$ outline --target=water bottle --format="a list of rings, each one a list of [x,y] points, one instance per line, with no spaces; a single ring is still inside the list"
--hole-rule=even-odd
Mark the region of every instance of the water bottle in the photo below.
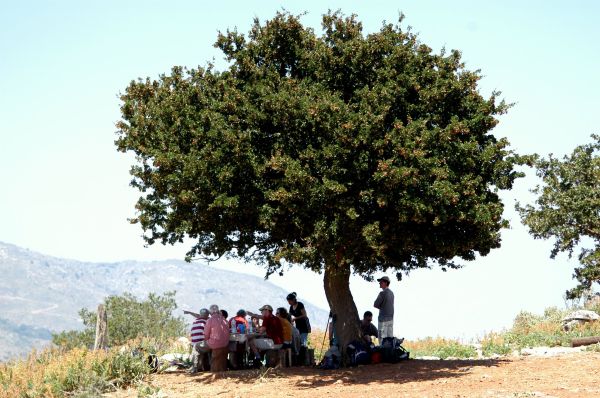
[[[236,323],[235,319],[232,319],[231,324],[231,333],[236,333],[237,331],[236,327]]]
[[[251,319],[249,323],[248,321],[248,332],[249,334],[253,333],[253,324]]]

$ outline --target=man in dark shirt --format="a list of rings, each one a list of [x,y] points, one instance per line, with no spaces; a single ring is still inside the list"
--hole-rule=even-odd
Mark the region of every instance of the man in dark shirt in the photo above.
[[[385,337],[394,337],[393,330],[394,300],[394,293],[389,289],[390,281],[389,277],[384,276],[378,279],[377,280],[381,289],[382,289],[374,303],[375,308],[379,309],[378,326],[380,345]]]
[[[360,324],[363,340],[368,343],[372,343],[372,337],[378,337],[378,332],[377,328],[373,325],[372,321],[373,315],[371,311],[366,311]]]

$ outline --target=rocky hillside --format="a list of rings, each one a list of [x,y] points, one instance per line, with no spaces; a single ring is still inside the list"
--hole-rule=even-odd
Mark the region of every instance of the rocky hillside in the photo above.
[[[215,303],[232,313],[241,308],[257,311],[262,304],[268,303],[274,306],[288,306],[285,297],[288,292],[259,277],[216,269],[206,265],[175,260],[148,262],[127,261],[116,263],[88,263],[51,257],[0,242],[0,360],[27,353],[34,347],[40,347],[49,342],[52,332],[81,328],[78,312],[83,307],[93,309],[108,296],[128,292],[142,298],[151,292],[158,293],[175,290],[179,316],[183,309],[197,310]],[[325,328],[328,312],[312,305],[307,298],[301,297],[307,308],[313,326]]]

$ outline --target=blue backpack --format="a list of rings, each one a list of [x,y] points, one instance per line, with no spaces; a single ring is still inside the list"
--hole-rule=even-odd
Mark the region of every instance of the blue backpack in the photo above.
[[[365,344],[359,341],[352,341],[347,347],[346,351],[348,356],[349,362],[349,366],[365,365],[370,363],[370,354]]]

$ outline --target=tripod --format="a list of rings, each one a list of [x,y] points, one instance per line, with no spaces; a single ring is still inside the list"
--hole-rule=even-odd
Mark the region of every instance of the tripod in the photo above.
[[[330,347],[337,344],[337,335],[335,326],[336,322],[337,316],[330,311],[322,343],[320,350],[320,354],[318,362],[319,363],[322,361],[324,353],[323,351],[325,339],[327,336],[329,331],[331,332]]]

